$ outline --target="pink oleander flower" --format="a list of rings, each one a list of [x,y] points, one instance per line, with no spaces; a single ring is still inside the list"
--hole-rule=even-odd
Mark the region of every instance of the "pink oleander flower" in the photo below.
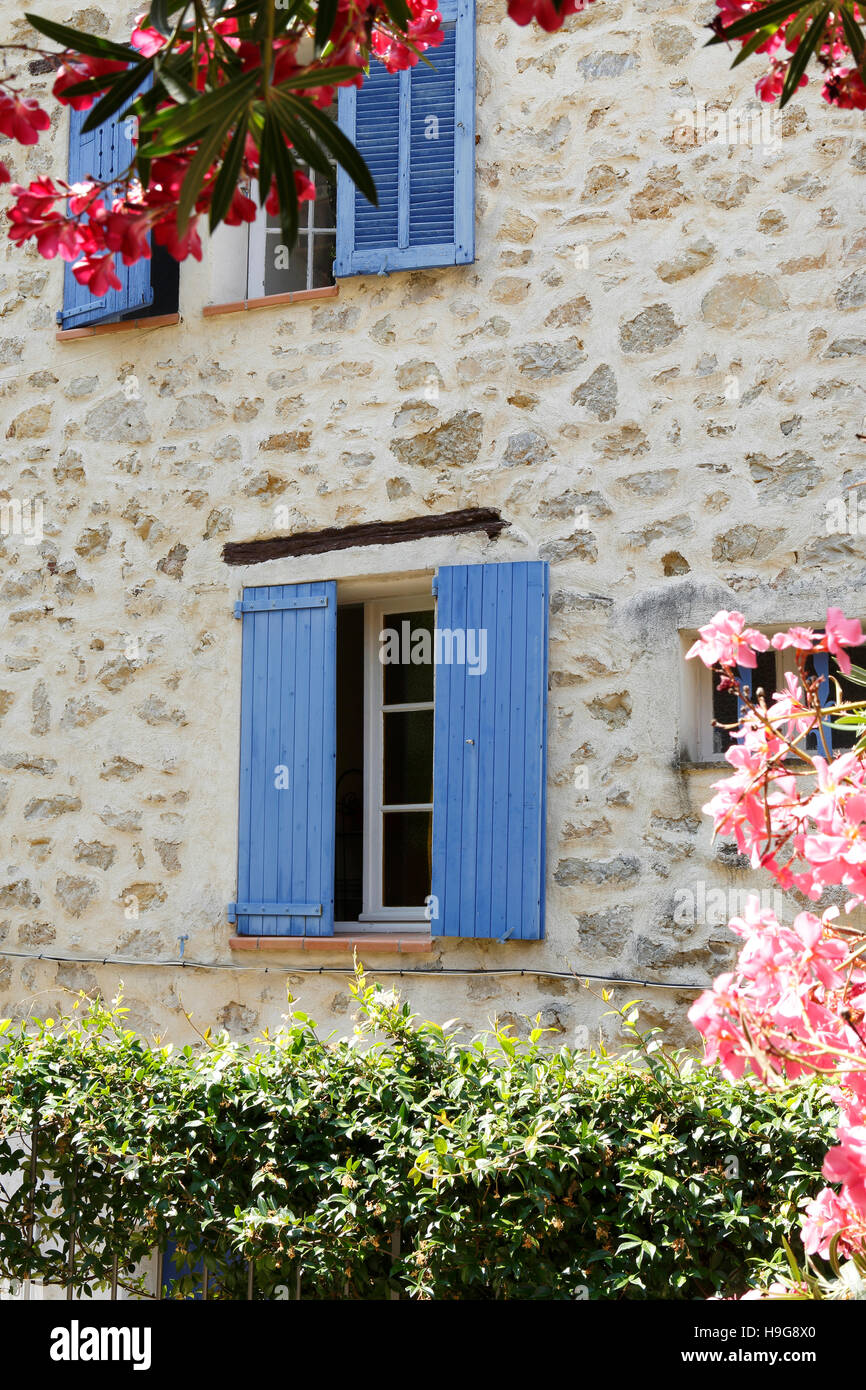
[[[806,1254],[817,1254],[823,1258],[828,1259],[833,1238],[839,1234],[838,1252],[843,1258],[849,1256],[856,1247],[856,1242],[852,1240],[850,1233],[852,1226],[860,1224],[852,1206],[831,1188],[825,1188],[806,1206],[801,1224],[801,1234]]]
[[[846,674],[851,672],[851,659],[844,650],[844,646],[858,646],[864,643],[864,637],[859,620],[846,620],[838,608],[828,608],[825,633],[826,637],[826,649],[834,655],[841,671]]]
[[[119,290],[123,287],[116,273],[112,254],[103,255],[88,255],[72,266],[72,272],[78,282],[87,286],[96,297],[103,297],[110,289]]]
[[[767,718],[776,726],[784,720],[784,733],[790,738],[807,732],[816,722],[816,714],[804,704],[804,692],[794,672],[786,672],[785,677],[785,691],[775,693],[772,702],[767,711]],[[774,636],[772,645],[777,646],[777,640]]]
[[[728,612],[723,610],[716,613],[710,623],[699,629],[699,637],[686,654],[686,660],[698,656],[709,668],[715,665],[757,667],[755,652],[769,650],[769,639],[757,630],[744,628],[744,615],[736,611]]]
[[[849,1111],[841,1120],[838,1129],[839,1145],[831,1148],[826,1156],[822,1173],[829,1181],[841,1183],[845,1197],[861,1218],[866,1218],[866,1127],[862,1122],[863,1116]]]
[[[799,627],[791,627],[787,632],[775,634],[771,640],[771,644],[775,649],[780,650],[791,647],[800,650],[811,651],[815,643],[815,634],[811,629]]]

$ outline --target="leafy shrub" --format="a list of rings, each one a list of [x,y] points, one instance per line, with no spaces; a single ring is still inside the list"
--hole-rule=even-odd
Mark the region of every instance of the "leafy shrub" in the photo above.
[[[210,1297],[246,1298],[248,1261],[253,1263],[256,1298],[294,1297],[300,1275],[302,1297],[569,1298],[699,1298],[746,1289],[749,1261],[771,1259],[795,1224],[797,1205],[821,1186],[819,1171],[836,1112],[814,1084],[772,1094],[731,1082],[639,1034],[631,1017],[631,1049],[621,1057],[546,1046],[541,1028],[522,1043],[501,1029],[466,1043],[453,1031],[414,1019],[407,1004],[369,985],[360,973],[354,985],[360,1020],[352,1041],[322,1041],[306,1014],[294,1012],[285,1028],[249,1046],[207,1033],[198,1048],[151,1047],[123,1027],[123,1008],[94,1005],[63,1020],[0,1029],[0,1275],[68,1283],[84,1289],[109,1282],[116,1256],[123,1281],[136,1288],[131,1269],[152,1247],[176,1245],[175,1264],[206,1260]],[[188,1273],[174,1284],[174,1296],[189,1296],[194,1284]]]

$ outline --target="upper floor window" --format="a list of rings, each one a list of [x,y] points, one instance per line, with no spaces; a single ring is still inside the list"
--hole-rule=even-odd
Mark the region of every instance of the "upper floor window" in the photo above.
[[[340,88],[337,109],[338,124],[364,157],[376,182],[378,201],[374,207],[339,168],[333,180],[308,170],[316,186],[316,199],[301,205],[298,241],[291,249],[283,241],[279,219],[261,210],[255,222],[238,227],[219,226],[212,239],[210,300],[215,305],[230,305],[325,289],[339,277],[468,263],[474,259],[475,43],[475,0],[440,0],[444,42],[428,51],[415,67],[392,75],[376,60],[361,88]],[[152,259],[126,267],[115,257],[122,288],[96,301],[66,267],[63,310],[58,316],[63,327],[174,312],[177,308],[178,266],[166,253],[155,247]],[[89,173],[102,179],[123,176],[134,151],[129,119],[117,117],[84,134],[82,128],[87,113],[71,112],[69,180],[75,182]]]
[[[474,260],[475,41],[473,0],[441,0],[444,40],[412,69],[390,75],[380,62],[373,62],[363,86],[339,89],[337,114],[340,127],[365,158],[376,184],[378,201],[374,207],[338,167],[333,184],[308,170],[317,186],[316,201],[301,205],[298,243],[291,251],[283,244],[279,220],[263,213],[249,227],[217,229],[210,291],[214,304],[228,304],[320,289],[345,276],[460,264]]]
[[[248,226],[247,298],[251,299],[318,288],[335,283],[333,271],[336,241],[336,190],[334,181],[308,168],[307,173],[316,190],[316,198],[301,204],[298,240],[292,249],[284,243],[279,217],[260,208],[256,221]],[[257,189],[252,196],[258,201]]]

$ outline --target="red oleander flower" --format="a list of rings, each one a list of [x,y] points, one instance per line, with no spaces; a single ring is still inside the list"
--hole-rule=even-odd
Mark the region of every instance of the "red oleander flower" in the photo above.
[[[11,96],[5,92],[0,92],[0,133],[24,145],[32,145],[38,142],[38,132],[49,129],[51,119],[35,100]]]
[[[96,297],[103,297],[110,289],[119,290],[123,287],[115,271],[113,256],[109,253],[100,255],[91,253],[86,255],[82,260],[73,265],[72,272],[78,282],[87,286]]]

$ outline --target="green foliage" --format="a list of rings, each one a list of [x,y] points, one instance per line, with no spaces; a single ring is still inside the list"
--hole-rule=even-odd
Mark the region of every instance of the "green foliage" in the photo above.
[[[0,1030],[0,1275],[65,1282],[70,1272],[70,1238],[74,1234],[74,1285],[82,1288],[108,1282],[116,1255],[124,1282],[135,1262],[173,1237],[181,1250],[208,1261],[211,1297],[246,1298],[248,1260],[254,1261],[256,1298],[294,1297],[298,1274],[304,1297],[553,1298],[695,1298],[742,1292],[750,1283],[749,1261],[769,1259],[795,1227],[798,1203],[821,1188],[820,1163],[832,1134],[833,1108],[815,1085],[794,1086],[779,1095],[728,1082],[637,1031],[630,1012],[631,1051],[619,1056],[551,1047],[539,1027],[523,1042],[501,1029],[466,1043],[452,1027],[418,1022],[400,1000],[370,985],[360,972],[354,986],[360,1020],[352,1041],[320,1040],[308,1015],[294,1011],[285,1028],[249,1046],[207,1034],[198,1048],[150,1047],[123,1026],[123,1008],[92,1006],[71,1018]],[[188,1276],[173,1291],[180,1298],[193,1290]]]

